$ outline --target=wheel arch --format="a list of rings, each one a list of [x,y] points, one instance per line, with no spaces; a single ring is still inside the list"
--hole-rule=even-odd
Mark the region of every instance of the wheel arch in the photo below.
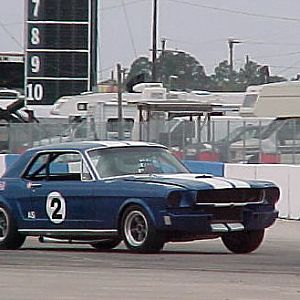
[[[155,226],[157,223],[155,217],[152,210],[148,204],[144,201],[142,199],[136,198],[131,198],[129,199],[128,199],[123,203],[118,212],[117,219],[117,228],[119,233],[120,233],[122,217],[125,211],[128,207],[136,205],[144,209],[151,219],[151,220]]]
[[[9,201],[2,195],[0,195],[0,205],[6,208],[9,213],[16,223],[19,228],[20,224],[20,220],[22,219],[22,215],[20,209],[20,208],[16,202],[14,201]]]
[[[12,213],[13,209],[12,205],[6,200],[6,198],[1,195],[0,196],[0,205],[3,206],[8,210],[9,210],[10,213]]]

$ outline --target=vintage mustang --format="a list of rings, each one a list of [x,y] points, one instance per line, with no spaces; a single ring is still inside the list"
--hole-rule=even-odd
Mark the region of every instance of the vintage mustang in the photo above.
[[[59,241],[87,243],[100,250],[115,248],[122,240],[129,249],[136,252],[159,252],[167,242],[190,241],[194,240],[220,237],[227,248],[234,253],[248,253],[254,251],[262,242],[265,229],[273,224],[278,214],[275,205],[279,198],[279,189],[273,183],[261,181],[246,181],[216,177],[206,174],[193,174],[163,146],[151,143],[113,141],[68,143],[41,147],[28,150],[9,168],[0,180],[0,249],[16,249],[22,246],[27,236],[39,236],[41,241]]]

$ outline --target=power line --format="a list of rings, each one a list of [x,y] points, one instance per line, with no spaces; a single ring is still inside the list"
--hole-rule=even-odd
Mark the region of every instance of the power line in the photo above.
[[[137,58],[137,53],[134,41],[132,32],[128,16],[126,6],[124,0],[122,0],[122,4],[125,17],[125,18],[127,25],[128,30],[131,44],[133,49],[135,58]]]
[[[205,40],[207,41],[203,40],[200,41],[200,42],[181,40],[171,38],[167,37],[166,40],[169,41],[177,43],[179,43],[191,45],[201,45],[205,43],[206,44],[208,43],[223,42],[227,40],[223,39]]]
[[[300,53],[300,51],[296,51],[298,52],[292,52],[276,54],[267,56],[251,56],[251,60],[263,59],[280,57],[290,56],[295,55],[299,55]],[[237,59],[234,61],[242,61],[245,59],[243,58],[239,58],[241,59]]]
[[[298,69],[299,71],[300,67],[300,66],[291,66],[293,67],[289,66],[290,67],[286,66],[282,66],[274,65],[269,65],[271,68],[280,69],[278,68],[283,69],[283,68]]]
[[[0,22],[0,26],[9,37],[22,49],[23,49],[23,47],[19,41],[13,36],[2,22]]]
[[[252,17],[256,17],[260,18],[278,20],[283,21],[287,21],[300,22],[300,19],[298,18],[287,17],[281,16],[268,15],[253,13],[243,11],[239,10],[230,9],[217,7],[201,4],[189,2],[190,1],[178,0],[169,0],[167,1],[172,2],[191,6],[195,7],[202,8],[219,11],[235,14],[242,15],[244,15]]]
[[[103,5],[102,10],[110,10],[122,7],[124,5],[123,3],[121,4],[108,6],[104,7]],[[125,3],[126,6],[135,4],[143,2],[148,2],[151,0],[135,0],[131,1]]]
[[[290,65],[291,66],[285,67],[285,68],[278,71],[276,75],[276,76],[280,73],[284,73],[289,70],[294,68],[294,65],[298,64],[299,62],[300,64],[300,60],[297,60],[297,61]]]

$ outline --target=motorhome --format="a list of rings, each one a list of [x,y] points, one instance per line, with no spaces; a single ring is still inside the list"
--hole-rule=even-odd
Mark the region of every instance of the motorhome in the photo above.
[[[244,93],[219,93],[203,91],[194,91],[190,92],[180,91],[169,91],[164,87],[162,83],[153,83],[141,83],[134,86],[134,93],[128,93],[126,92],[122,93],[122,102],[126,103],[129,102],[158,101],[170,100],[187,101],[196,101],[202,103],[219,104],[232,106],[236,106],[235,114],[236,116],[238,110],[241,106]],[[105,102],[118,102],[118,93],[102,93],[86,92],[79,95],[69,96],[64,96],[56,101],[51,110],[51,114],[55,116],[83,116],[87,113],[88,107],[100,101]]]
[[[296,163],[300,163],[300,81],[290,81],[284,82],[268,84],[260,86],[256,91],[257,95],[248,108],[247,115],[251,114],[253,116],[262,118],[263,117],[273,118],[273,121],[261,131],[260,135],[249,139],[245,139],[232,144],[230,147],[231,162],[249,162]],[[243,116],[243,109],[241,113]]]
[[[253,113],[254,106],[256,102],[263,85],[254,85],[252,86],[248,86],[244,95],[244,98],[242,104],[240,108],[240,115],[243,117],[254,116]]]
[[[275,118],[279,117],[283,117],[300,116],[300,81],[289,81],[285,82],[272,83],[256,86],[249,86],[246,91],[244,101],[240,111],[241,116],[269,117]]]
[[[79,95],[71,96],[64,96],[60,98],[55,102],[51,111],[51,115],[70,116],[80,116],[84,117],[88,111],[88,107],[95,105],[98,102],[118,102],[118,93],[102,93],[86,92]],[[144,101],[150,99],[155,99],[159,100],[166,99],[166,90],[161,83],[142,83],[144,84],[139,84],[134,87],[134,93],[122,93],[122,102],[126,103],[130,101]]]

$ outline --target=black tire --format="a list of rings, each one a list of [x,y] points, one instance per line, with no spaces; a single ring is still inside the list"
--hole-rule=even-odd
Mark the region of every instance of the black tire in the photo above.
[[[103,250],[108,250],[112,249],[116,247],[120,244],[122,240],[120,239],[106,239],[97,242],[91,243],[91,246],[100,251]]]
[[[20,235],[18,232],[17,227],[15,221],[10,212],[7,208],[2,205],[0,205],[0,249],[3,250],[7,249],[12,250],[14,250],[20,248],[24,242],[26,238],[26,236]]]
[[[234,253],[239,254],[244,254],[252,252],[258,248],[262,242],[264,237],[264,228],[263,230],[251,231],[235,232],[226,234],[222,236],[222,240],[227,249]]]
[[[133,205],[126,209],[122,217],[121,226],[121,231],[124,242],[127,248],[135,252],[144,253],[157,253],[163,248],[164,244],[164,240],[162,234],[156,230],[152,221],[145,210],[139,206]]]

